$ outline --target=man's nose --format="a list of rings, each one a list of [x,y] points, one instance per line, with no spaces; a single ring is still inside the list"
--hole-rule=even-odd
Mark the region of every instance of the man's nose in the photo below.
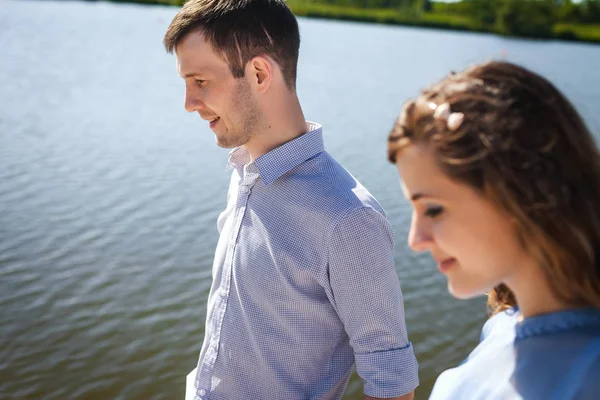
[[[186,88],[185,98],[184,105],[186,111],[191,112],[199,111],[203,107],[204,103],[196,91]]]

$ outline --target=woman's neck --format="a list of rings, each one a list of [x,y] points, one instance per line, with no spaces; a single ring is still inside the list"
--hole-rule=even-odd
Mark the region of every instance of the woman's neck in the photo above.
[[[515,276],[511,277],[506,283],[515,296],[521,315],[526,318],[572,308],[573,306],[558,298],[551,288],[540,267],[532,262],[532,263],[519,269]]]

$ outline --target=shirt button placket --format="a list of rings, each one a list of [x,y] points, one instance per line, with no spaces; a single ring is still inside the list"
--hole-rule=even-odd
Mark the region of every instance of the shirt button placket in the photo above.
[[[230,241],[227,247],[227,252],[223,276],[224,280],[221,286],[221,292],[219,295],[218,307],[217,325],[214,334],[211,346],[209,347],[205,356],[205,360],[209,362],[210,367],[206,370],[212,375],[212,369],[217,357],[217,351],[220,340],[221,329],[226,307],[233,268],[234,251],[244,215],[245,214],[246,206],[251,190],[245,179],[240,181],[238,188],[238,193],[236,207],[234,214],[234,227]],[[206,393],[206,389],[199,389],[195,400],[202,400]],[[250,180],[250,185],[254,184],[254,180]]]

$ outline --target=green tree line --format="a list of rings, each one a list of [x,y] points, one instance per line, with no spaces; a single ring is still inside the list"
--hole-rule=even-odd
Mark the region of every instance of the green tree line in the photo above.
[[[430,0],[287,0],[291,4],[300,7],[304,5],[325,6],[357,10],[362,9],[367,14],[375,10],[392,10],[400,16],[398,22],[410,22],[409,17],[417,24],[492,32],[509,35],[533,37],[559,37],[574,39],[578,38],[576,32],[596,33],[600,40],[600,0],[464,0],[452,3],[438,2]]]
[[[584,0],[577,2],[570,0],[464,0],[457,3],[435,4],[435,9],[440,12],[469,16],[477,29],[522,36],[537,36],[541,37],[552,36],[554,25],[562,23],[600,24],[600,0]],[[432,5],[429,1],[423,1],[424,7]]]
[[[600,0],[464,0],[450,3],[431,0],[285,0],[297,16],[302,16],[395,24],[424,26],[451,29],[489,32],[507,35],[542,38],[557,38],[600,42]],[[117,1],[182,5],[186,0],[112,0]]]

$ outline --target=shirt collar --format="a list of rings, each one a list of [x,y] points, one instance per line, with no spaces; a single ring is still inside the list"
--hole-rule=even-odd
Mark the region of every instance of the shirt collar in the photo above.
[[[307,121],[308,132],[280,146],[261,156],[254,161],[258,169],[261,179],[265,185],[269,185],[284,174],[305,161],[324,151],[324,146],[322,134],[322,125]],[[240,172],[244,165],[250,162],[250,156],[245,147],[241,146],[232,150],[229,155],[229,164]]]
[[[596,308],[582,308],[578,309],[571,309],[559,311],[527,318],[523,320],[516,325],[516,339],[525,339],[532,336],[539,336],[562,332],[577,329],[582,329],[594,327],[600,327],[600,311]]]

